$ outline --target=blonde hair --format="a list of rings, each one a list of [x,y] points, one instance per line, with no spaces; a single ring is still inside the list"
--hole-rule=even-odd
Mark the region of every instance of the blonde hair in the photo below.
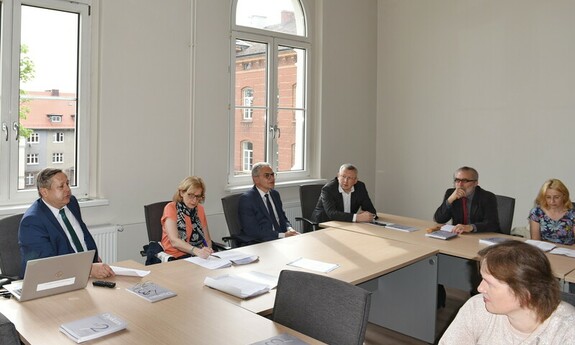
[[[564,206],[567,210],[573,208],[573,205],[570,199],[569,192],[566,186],[558,179],[548,179],[542,186],[535,200],[536,205],[546,209],[548,206],[545,196],[547,191],[550,189],[557,191],[563,195]]]
[[[204,182],[202,178],[197,176],[189,176],[180,182],[177,190],[172,199],[175,202],[182,202],[183,200],[180,192],[187,192],[193,189],[202,189],[202,195],[205,196],[206,190]],[[203,198],[202,196],[202,202]]]

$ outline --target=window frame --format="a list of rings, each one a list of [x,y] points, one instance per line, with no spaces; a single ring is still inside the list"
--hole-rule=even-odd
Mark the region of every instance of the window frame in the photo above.
[[[304,19],[305,31],[305,36],[300,36],[243,26],[236,24],[236,16],[237,0],[232,0],[230,44],[230,108],[229,120],[230,132],[228,172],[228,186],[236,186],[252,184],[251,174],[236,175],[234,170],[236,149],[242,152],[242,147],[235,148],[235,114],[237,102],[235,98],[236,86],[235,73],[236,49],[236,40],[244,40],[260,42],[268,45],[267,67],[268,73],[266,82],[267,86],[267,108],[269,112],[265,124],[269,128],[271,124],[277,124],[278,104],[272,101],[278,94],[277,86],[278,74],[278,47],[283,46],[306,50],[306,60],[302,67],[305,77],[304,106],[305,112],[303,141],[303,166],[301,170],[293,171],[279,171],[273,159],[278,157],[269,153],[277,149],[277,141],[268,138],[266,133],[266,141],[265,154],[274,171],[278,173],[278,184],[312,178],[311,164],[310,160],[311,154],[310,136],[313,112],[311,105],[311,99],[312,89],[315,84],[312,79],[313,43],[311,30],[313,26],[309,18],[305,0],[299,0]]]
[[[5,123],[8,127],[8,134],[2,132],[0,143],[0,176],[0,206],[5,205],[28,204],[38,197],[36,188],[19,190],[18,162],[20,151],[28,138],[20,138],[16,142],[16,133],[12,129],[12,123],[19,123],[20,85],[19,75],[21,10],[21,6],[31,6],[78,14],[79,18],[78,27],[78,71],[76,88],[77,106],[75,136],[76,154],[74,167],[76,172],[76,185],[72,187],[72,192],[79,198],[89,197],[90,185],[90,153],[91,139],[90,135],[91,107],[92,37],[92,15],[91,10],[92,0],[1,0],[1,30],[2,42],[0,57],[2,67],[0,71],[2,98],[0,105],[0,125]],[[8,141],[3,140],[5,135],[9,137]],[[49,161],[51,157],[40,158]],[[22,177],[26,180],[26,174]]]

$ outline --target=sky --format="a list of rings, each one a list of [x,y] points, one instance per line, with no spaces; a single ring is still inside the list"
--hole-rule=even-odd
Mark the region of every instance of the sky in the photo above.
[[[29,49],[28,55],[35,65],[35,77],[21,87],[27,91],[43,91],[53,89],[58,89],[62,92],[76,92],[77,41],[78,15],[73,13],[22,6],[22,21],[21,44],[27,45]]]

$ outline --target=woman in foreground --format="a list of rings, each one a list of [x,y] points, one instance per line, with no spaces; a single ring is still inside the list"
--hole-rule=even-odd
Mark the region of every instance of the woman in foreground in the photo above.
[[[484,248],[479,252],[482,280],[478,288],[479,294],[470,298],[463,306],[440,340],[439,345],[468,345],[472,344],[493,345],[503,344],[530,345],[575,344],[575,307],[561,300],[557,279],[553,276],[549,261],[541,250],[523,242],[513,240]]]

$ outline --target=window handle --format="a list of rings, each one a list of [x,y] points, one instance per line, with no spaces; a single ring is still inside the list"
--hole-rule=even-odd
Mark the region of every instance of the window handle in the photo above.
[[[272,139],[279,139],[281,135],[281,129],[276,125],[272,125],[274,126],[270,126],[269,130],[272,134]],[[276,134],[277,132],[277,136],[276,138]]]
[[[18,141],[19,139],[19,126],[18,122],[14,122],[13,125],[13,129],[16,133],[16,135],[15,140]]]
[[[281,130],[276,124],[274,127],[275,132],[277,132],[277,138],[278,140],[281,136]]]
[[[2,131],[5,132],[5,141],[8,141],[8,138],[9,134],[7,126],[5,122],[3,122],[2,125]]]

